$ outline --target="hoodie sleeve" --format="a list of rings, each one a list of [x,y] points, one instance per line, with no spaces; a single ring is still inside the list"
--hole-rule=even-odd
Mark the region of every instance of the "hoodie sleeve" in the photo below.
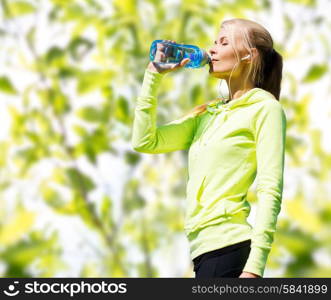
[[[285,150],[286,128],[286,116],[281,105],[278,101],[274,100],[268,102],[261,110],[253,124],[256,143],[257,177],[257,208],[252,235],[251,251],[243,271],[250,272],[263,277],[264,270],[271,247],[276,229],[277,218],[281,208],[282,195],[283,189],[283,177]]]
[[[160,126],[157,126],[156,122],[157,116],[157,91],[164,74],[156,73],[146,69],[140,95],[138,96],[135,111],[131,143],[134,150],[145,153],[152,153],[154,154],[187,149],[191,144],[194,134],[196,121],[194,116],[185,116],[181,118]]]

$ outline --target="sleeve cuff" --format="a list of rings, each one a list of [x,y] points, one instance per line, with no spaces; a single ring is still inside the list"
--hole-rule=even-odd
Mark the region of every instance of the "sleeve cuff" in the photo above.
[[[245,272],[250,272],[260,276],[263,277],[264,271],[269,253],[270,251],[269,249],[265,249],[258,247],[251,247],[251,249],[248,260],[247,261],[243,270]]]
[[[156,96],[157,94],[158,88],[161,82],[161,81],[165,74],[153,72],[147,69],[146,68],[144,75],[144,77],[141,91],[140,96],[144,97],[149,96]]]

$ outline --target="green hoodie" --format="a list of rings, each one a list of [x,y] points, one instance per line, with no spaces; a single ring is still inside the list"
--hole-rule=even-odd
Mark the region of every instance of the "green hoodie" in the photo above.
[[[157,107],[157,91],[164,74],[155,73],[146,69],[141,91],[136,104],[132,138],[132,146],[136,151],[153,154],[188,149],[188,159],[187,206],[185,216],[185,232],[190,244],[190,251],[192,260],[201,254],[246,240],[251,239],[251,250],[243,271],[254,273],[262,277],[273,240],[277,219],[281,206],[283,186],[284,157],[286,128],[286,116],[281,105],[272,94],[260,88],[255,88],[225,104],[220,102],[215,106],[209,105],[208,110],[198,116],[188,115],[160,126],[156,125]],[[251,208],[247,198],[247,191],[254,181],[257,176],[257,209],[253,228],[247,221]]]

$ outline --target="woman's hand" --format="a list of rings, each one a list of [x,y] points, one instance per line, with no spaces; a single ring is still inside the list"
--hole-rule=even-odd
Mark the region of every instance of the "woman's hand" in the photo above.
[[[158,43],[154,61],[151,61],[148,65],[147,69],[153,72],[160,73],[165,73],[169,72],[174,71],[183,67],[191,60],[188,58],[183,59],[182,61],[176,64],[174,63],[162,63],[166,57],[166,55],[165,51],[167,51],[167,48],[165,47],[160,43]],[[163,41],[175,43],[175,41],[171,40],[165,40]]]
[[[242,272],[242,274],[238,277],[241,278],[262,278],[262,277],[253,273],[247,272]]]

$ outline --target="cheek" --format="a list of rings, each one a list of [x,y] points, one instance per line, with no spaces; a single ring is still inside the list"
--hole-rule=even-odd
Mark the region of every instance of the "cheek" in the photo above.
[[[223,71],[231,70],[236,64],[238,67],[237,58],[234,51],[231,46],[222,46],[224,47],[218,49],[218,53],[217,58],[218,59],[220,60],[212,64],[214,71],[215,69],[220,70],[225,70]]]
[[[220,61],[216,62],[213,64],[214,68],[223,69],[225,70],[232,69],[236,63],[236,62],[235,58],[231,57],[222,57],[221,56]]]
[[[219,59],[218,65],[220,64],[225,66],[225,65],[227,66],[235,64],[237,61],[237,59],[235,55],[232,50],[228,49],[222,49],[219,54],[217,58]]]
[[[234,52],[233,54],[233,51],[229,49],[228,49],[222,53],[222,56],[224,60],[234,62],[236,61],[236,56]]]

